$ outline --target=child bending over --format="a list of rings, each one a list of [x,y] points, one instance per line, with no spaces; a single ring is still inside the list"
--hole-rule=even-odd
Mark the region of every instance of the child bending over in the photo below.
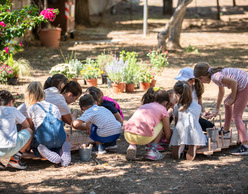
[[[127,150],[126,160],[136,160],[136,145],[145,145],[151,143],[147,153],[146,158],[152,160],[159,160],[163,159],[163,155],[157,150],[158,145],[164,132],[166,139],[170,142],[171,132],[170,128],[169,115],[167,110],[170,106],[169,94],[165,91],[155,87],[149,89],[142,98],[143,105],[135,111],[133,115],[124,125],[124,134],[126,141],[130,144]],[[151,90],[155,90],[152,93]]]
[[[116,120],[114,116],[109,110],[102,106],[99,106],[95,104],[95,100],[93,98],[90,94],[86,94],[80,98],[79,103],[81,109],[83,113],[78,119],[73,121],[73,127],[77,129],[83,130],[84,130],[84,128],[82,129],[82,123],[86,123],[91,124],[90,137],[93,141],[95,141],[98,147],[98,154],[104,154],[107,152],[102,144],[104,143],[108,143],[116,141],[119,137],[121,132],[122,127],[120,122]]]
[[[20,161],[20,158],[25,150],[30,145],[32,138],[33,132],[30,128],[30,126],[25,116],[24,116],[13,106],[14,102],[14,99],[11,93],[3,89],[0,93],[0,158],[11,158],[7,166],[19,169],[25,169],[27,166]],[[17,132],[16,123],[21,124],[22,128],[21,132]],[[0,169],[4,169],[5,167],[0,161]]]
[[[188,145],[188,151],[186,155],[186,160],[194,160],[196,153],[197,146],[206,146],[206,138],[199,123],[199,119],[201,111],[201,106],[197,103],[192,100],[192,91],[190,87],[186,82],[178,81],[174,86],[174,91],[176,95],[178,103],[174,107],[175,125],[171,139],[170,143],[173,147],[172,154],[173,158],[179,159],[184,149],[185,145]]]
[[[61,166],[67,166],[71,163],[70,143],[66,142],[66,135],[64,129],[64,123],[61,119],[61,115],[57,106],[45,101],[45,94],[43,90],[40,82],[31,82],[28,86],[25,93],[25,103],[27,107],[27,119],[29,122],[31,127],[34,131],[34,137],[32,142],[31,147],[35,155],[38,157],[42,156],[51,162],[57,164],[61,163]]]

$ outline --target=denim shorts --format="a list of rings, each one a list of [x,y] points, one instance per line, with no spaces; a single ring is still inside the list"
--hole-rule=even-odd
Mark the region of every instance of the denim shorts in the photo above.
[[[105,137],[101,137],[97,135],[97,129],[98,129],[96,125],[92,124],[91,127],[91,132],[90,137],[93,141],[97,141],[101,143],[110,143],[115,141],[119,138],[120,134],[116,134],[111,136]]]
[[[28,130],[24,129],[22,130],[21,131],[17,133],[17,142],[15,147],[9,148],[0,148],[0,158],[9,158],[11,157],[23,148],[27,143],[31,137],[31,136]]]

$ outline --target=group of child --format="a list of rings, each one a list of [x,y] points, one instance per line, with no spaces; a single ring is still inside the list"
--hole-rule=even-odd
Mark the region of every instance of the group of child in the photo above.
[[[76,129],[88,131],[91,139],[95,142],[94,150],[99,154],[104,154],[108,150],[115,149],[118,147],[116,141],[119,137],[123,126],[125,139],[130,144],[127,149],[126,160],[135,160],[137,150],[136,145],[146,145],[147,151],[146,158],[150,160],[158,160],[163,159],[163,154],[159,153],[164,149],[158,144],[164,140],[172,146],[172,157],[179,160],[187,147],[186,160],[194,160],[198,148],[208,145],[207,139],[203,132],[208,128],[214,127],[214,124],[204,118],[211,118],[217,116],[224,94],[224,87],[230,88],[231,92],[224,102],[225,104],[225,124],[222,129],[224,136],[228,138],[231,121],[233,119],[240,136],[242,146],[230,152],[235,155],[241,155],[248,154],[248,139],[246,130],[242,118],[243,113],[248,102],[248,73],[240,69],[228,68],[213,68],[207,63],[200,62],[194,68],[194,70],[188,67],[182,69],[175,79],[178,80],[172,90],[166,91],[157,87],[149,88],[142,98],[142,106],[138,108],[129,120],[123,124],[124,117],[119,104],[111,98],[104,96],[102,92],[99,88],[93,87],[88,88],[82,97],[82,87],[76,82],[72,81],[68,82],[67,78],[63,75],[57,74],[47,79],[43,89],[40,82],[31,82],[28,86],[25,92],[25,102],[17,108],[13,107],[14,99],[10,92],[4,90],[0,91],[0,158],[10,158],[8,166],[20,169],[25,169],[26,165],[20,161],[23,152],[32,150],[36,156],[45,158],[51,162],[57,164],[61,163],[61,166],[68,166],[71,161],[70,143],[66,141],[66,135],[64,129],[64,123],[71,125]],[[202,103],[202,95],[204,91],[203,84],[210,83],[211,80],[219,86],[219,92],[216,107],[212,113],[206,112]],[[80,96],[79,105],[83,114],[78,118],[76,113],[71,113],[69,104],[76,101]],[[173,119],[176,125],[172,131],[170,128],[170,123]],[[16,123],[19,123],[20,130],[18,132]],[[0,161],[0,169],[5,167]]]

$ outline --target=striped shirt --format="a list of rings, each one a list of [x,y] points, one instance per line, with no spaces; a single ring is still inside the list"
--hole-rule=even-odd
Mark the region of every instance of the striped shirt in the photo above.
[[[211,76],[211,80],[217,85],[222,87],[226,87],[230,89],[230,86],[222,83],[222,80],[224,77],[233,79],[237,81],[237,91],[239,92],[241,91],[247,86],[248,82],[248,73],[243,70],[234,68],[223,68],[222,71],[215,73]]]
[[[122,127],[120,122],[116,120],[116,119],[113,114],[109,110],[102,106],[93,105],[93,106],[86,110],[85,111],[81,116],[79,119],[87,123],[92,123],[98,127],[97,131],[97,135],[101,137],[106,137],[118,134],[122,133],[121,132]]]

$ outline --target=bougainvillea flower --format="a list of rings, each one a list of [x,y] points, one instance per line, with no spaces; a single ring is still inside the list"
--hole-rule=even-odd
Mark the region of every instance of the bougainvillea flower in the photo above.
[[[0,23],[0,26],[5,27],[6,26],[4,22],[2,20]]]
[[[8,53],[9,53],[9,48],[7,47],[5,47],[5,52]]]

